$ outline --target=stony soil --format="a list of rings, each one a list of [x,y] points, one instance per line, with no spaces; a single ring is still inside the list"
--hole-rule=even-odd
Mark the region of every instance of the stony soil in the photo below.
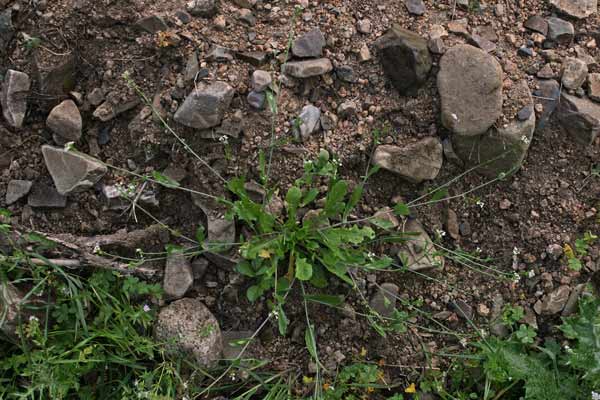
[[[43,232],[89,236],[142,228],[156,221],[138,211],[136,219],[121,210],[110,210],[101,194],[101,185],[130,184],[136,180],[123,169],[143,174],[175,167],[183,170],[182,186],[218,195],[223,194],[222,182],[183,148],[172,135],[150,117],[139,127],[131,125],[143,108],[138,95],[121,76],[127,72],[187,143],[226,179],[240,174],[257,180],[258,150],[268,149],[271,132],[271,112],[251,108],[246,100],[252,72],[258,68],[237,55],[244,52],[265,52],[268,61],[259,66],[278,81],[291,28],[296,37],[318,27],[327,40],[323,55],[337,66],[350,66],[358,79],[353,83],[345,82],[334,72],[307,79],[285,78],[280,89],[272,179],[283,192],[300,173],[303,162],[325,147],[340,158],[342,176],[355,182],[365,173],[373,147],[373,129],[382,130],[382,143],[406,146],[428,136],[447,138],[452,134],[442,125],[436,79],[440,56],[433,54],[433,67],[426,82],[415,96],[401,96],[384,75],[374,43],[394,22],[426,39],[435,24],[450,30],[449,24],[458,22],[496,44],[492,54],[503,68],[504,103],[496,127],[510,122],[524,105],[519,96],[507,97],[510,88],[524,78],[533,92],[539,84],[536,74],[547,62],[536,34],[522,26],[530,16],[550,17],[556,13],[546,1],[531,0],[475,1],[466,9],[449,0],[425,0],[426,12],[422,17],[409,14],[402,0],[372,2],[353,0],[312,1],[294,18],[294,1],[260,1],[250,10],[257,22],[252,26],[240,19],[240,8],[233,1],[222,0],[214,17],[180,16],[187,7],[184,0],[90,0],[22,1],[0,0],[11,13],[15,33],[0,59],[0,75],[11,69],[28,73],[33,80],[24,126],[17,130],[3,120],[0,126],[0,205],[12,211],[16,225]],[[553,257],[546,249],[572,243],[587,231],[599,233],[600,177],[590,177],[591,167],[600,161],[599,140],[582,145],[564,130],[554,115],[544,127],[536,130],[523,166],[515,175],[463,196],[458,196],[491,180],[471,172],[450,186],[451,201],[416,208],[415,215],[433,237],[435,230],[450,232],[441,241],[446,248],[461,248],[491,258],[493,267],[506,273],[523,272],[523,278],[517,283],[475,272],[447,258],[444,270],[426,273],[436,281],[412,274],[384,273],[363,276],[365,298],[371,297],[381,282],[397,283],[401,299],[423,302],[422,308],[452,330],[468,332],[470,328],[453,304],[462,301],[470,307],[477,326],[489,327],[494,300],[523,305],[529,311],[527,320],[547,335],[561,314],[539,315],[532,310],[535,303],[562,285],[574,288],[600,269],[600,246],[593,246],[581,272],[569,271],[564,257]],[[407,334],[380,338],[360,315],[311,305],[318,332],[318,344],[325,366],[334,371],[338,365],[360,358],[363,346],[370,360],[380,360],[393,380],[411,375],[428,365],[422,349],[445,354],[462,346],[455,337],[428,331],[437,327],[430,319],[416,315]],[[83,134],[75,147],[113,166],[95,188],[68,196],[66,208],[31,207],[25,197],[7,207],[4,198],[10,180],[24,180],[54,186],[41,154],[41,145],[53,143],[52,131],[45,125],[50,109],[68,96],[75,100],[83,117]],[[185,79],[186,66],[191,53],[199,54],[198,82],[225,81],[236,91],[225,118],[242,113],[243,133],[224,142],[200,137],[196,130],[174,123],[172,117],[196,83]],[[255,331],[269,311],[266,303],[249,304],[245,297],[247,282],[231,271],[211,263],[186,296],[199,298],[212,310],[223,331]],[[379,171],[370,181],[356,217],[366,217],[399,199],[412,200],[464,172],[464,168],[446,158],[436,179],[418,184],[410,183],[389,171]],[[288,303],[292,334],[280,338],[274,324],[261,332],[259,356],[272,360],[273,369],[295,369],[309,374],[309,357],[304,347],[303,304],[293,297]],[[146,207],[155,218],[190,237],[206,217],[186,192],[150,186],[156,193],[159,205]],[[591,57],[589,73],[599,72],[597,46],[599,13],[580,20],[561,16],[574,24],[574,39],[553,48],[556,59],[548,64],[558,79],[564,57]],[[336,115],[339,104],[352,100],[358,111],[327,131],[321,130],[303,141],[293,140],[292,121],[306,104],[314,104],[324,115]],[[49,96],[41,90],[35,64],[54,64],[72,55],[76,61],[72,92]],[[125,111],[105,122],[93,115],[100,102],[90,102],[90,93],[96,89]],[[162,15],[169,28],[152,35],[136,27],[137,20],[154,15]],[[330,291],[348,295],[347,306],[360,313],[366,311],[362,298],[343,285],[334,285]],[[230,49],[231,61],[213,61],[208,56],[210,47],[217,45]],[[465,35],[450,33],[442,39],[446,48],[469,41]],[[458,215],[458,228],[447,223],[448,208]],[[519,55],[518,49],[530,41],[532,56]],[[430,361],[441,366],[447,361],[434,355]],[[26,35],[40,39],[40,44],[32,46]]]

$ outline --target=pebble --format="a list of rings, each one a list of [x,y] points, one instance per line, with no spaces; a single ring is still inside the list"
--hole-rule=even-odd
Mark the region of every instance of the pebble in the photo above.
[[[424,4],[423,0],[404,0],[404,3],[406,7],[408,12],[413,15],[421,16],[421,15],[425,14],[426,8],[425,4]]]

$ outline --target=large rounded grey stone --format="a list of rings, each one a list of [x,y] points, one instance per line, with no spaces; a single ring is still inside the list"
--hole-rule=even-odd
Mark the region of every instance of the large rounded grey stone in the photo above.
[[[438,89],[441,97],[442,119],[442,124],[456,135],[467,136],[475,136],[483,133],[492,126],[502,113],[502,68],[493,56],[479,49],[469,45],[457,45],[448,50],[440,61],[440,70],[437,77]]]
[[[197,299],[185,298],[173,302],[160,310],[154,328],[154,336],[157,341],[164,342],[171,353],[180,353],[191,355],[200,366],[214,366],[221,356],[223,345],[221,331],[217,320],[207,307]]]

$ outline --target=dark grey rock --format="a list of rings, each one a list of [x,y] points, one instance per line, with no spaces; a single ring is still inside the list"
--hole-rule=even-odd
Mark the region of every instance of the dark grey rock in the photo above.
[[[526,105],[518,112],[517,117],[519,121],[524,121],[528,120],[533,112],[533,107],[530,105]]]
[[[404,3],[409,13],[415,15],[420,16],[424,14],[426,10],[425,4],[424,4],[423,0],[404,0]]]
[[[174,120],[181,124],[192,128],[201,129],[207,129],[219,125],[222,119],[224,114],[229,107],[234,95],[234,88],[223,82],[217,81],[209,84],[203,83],[199,83],[195,89],[190,93],[174,115]]]
[[[264,92],[260,92],[252,91],[248,94],[247,98],[248,104],[253,108],[260,110],[264,108],[266,100],[266,96]]]
[[[5,119],[9,125],[15,128],[21,128],[23,124],[27,108],[27,98],[31,84],[31,81],[28,75],[22,72],[9,69],[5,74],[0,95],[0,103],[2,107],[3,114]]]
[[[547,19],[548,25],[548,39],[557,43],[569,43],[573,40],[574,34],[574,29],[573,25],[569,22],[555,17],[551,17]]]
[[[22,180],[12,180],[7,184],[6,197],[5,201],[8,206],[14,203],[24,197],[30,192],[32,185],[32,181]]]
[[[269,59],[269,54],[264,52],[256,51],[252,51],[250,52],[241,52],[235,53],[237,58],[254,66],[259,67],[267,63]]]
[[[51,105],[57,104],[53,101],[58,96],[62,96],[73,90],[75,86],[76,62],[75,54],[71,53],[66,55],[56,56],[50,59],[44,57],[40,57],[37,52],[34,55],[34,65],[41,94],[51,96],[52,100]]]
[[[486,52],[490,53],[496,50],[496,44],[489,40],[477,34],[473,34],[469,36],[469,43],[470,43]]]
[[[525,57],[533,57],[533,50],[530,48],[525,46],[521,46],[517,51],[518,55]]]
[[[580,98],[568,94],[563,91],[558,109],[558,118],[561,124],[568,133],[572,135],[575,140],[581,144],[588,145],[594,141],[600,131],[600,105],[586,98]]]
[[[136,26],[141,29],[147,32],[152,34],[161,31],[165,31],[169,28],[166,23],[162,17],[158,15],[149,15],[137,21]]]
[[[338,66],[335,70],[337,77],[341,80],[345,82],[351,83],[355,83],[359,80],[358,79],[354,70],[351,66],[347,65]]]
[[[298,57],[309,57],[316,58],[322,56],[322,50],[326,43],[325,38],[321,31],[317,28],[306,33],[294,41],[292,48],[292,54]]]
[[[206,258],[202,257],[198,257],[192,261],[191,265],[193,273],[193,276],[194,280],[198,280],[203,278],[209,266],[209,262]]]
[[[42,145],[42,153],[48,170],[54,182],[57,191],[62,195],[67,195],[84,191],[95,185],[107,172],[107,167],[97,160],[85,154],[76,151],[72,151],[47,145]]]
[[[428,76],[432,66],[432,62],[427,45],[427,41],[418,35],[402,28],[396,24],[385,34],[376,41],[375,44],[379,51],[381,63],[385,73],[395,87],[401,94],[408,95],[414,95],[418,89],[424,84]]]
[[[373,296],[370,301],[370,307],[376,312],[384,318],[388,318],[392,316],[396,306],[397,298],[399,291],[399,287],[393,283],[383,283],[378,287],[377,291]]]
[[[380,167],[395,173],[407,180],[414,183],[419,183],[425,180],[430,180],[435,179],[441,169],[443,161],[443,150],[441,142],[436,138],[428,137],[410,145],[403,147],[392,145],[381,145],[376,148],[373,157],[373,163]]]
[[[536,101],[542,105],[543,110],[539,115],[538,120],[537,129],[543,129],[552,114],[559,104],[560,90],[560,84],[554,80],[546,80],[542,81],[538,81],[537,84],[540,87],[533,94],[537,97]]]
[[[321,58],[317,59],[314,59],[302,61],[295,61],[289,62],[284,65],[284,73],[285,73],[295,78],[307,78],[315,76],[319,76],[332,71],[333,67],[330,60],[327,58]]]
[[[177,252],[168,255],[165,268],[163,282],[163,289],[167,300],[170,300],[182,298],[191,287],[193,283],[194,279],[192,268],[190,262],[183,253]]]
[[[56,191],[56,189],[40,183],[34,183],[28,197],[28,205],[33,208],[65,208],[67,198]]]
[[[526,28],[542,34],[542,35],[547,36],[548,32],[548,22],[542,16],[535,15],[528,18],[524,24],[525,29]]]
[[[458,300],[456,301],[451,303],[451,306],[458,316],[466,320],[472,320],[473,318],[473,308],[469,304],[462,300]]]
[[[47,119],[46,124],[49,129],[57,136],[59,140],[54,139],[59,144],[64,144],[67,142],[77,142],[81,138],[83,123],[81,115],[77,106],[73,100],[65,100],[52,109]]]
[[[192,18],[192,17],[187,11],[183,10],[177,10],[175,13],[175,15],[180,22],[184,24],[187,24],[191,22]]]
[[[173,302],[167,306],[162,308],[158,314],[154,327],[154,336],[156,341],[165,345],[170,353],[191,355],[200,367],[214,367],[220,358],[223,347],[223,342],[219,325],[217,320],[207,307],[197,299],[189,298],[184,298]]]

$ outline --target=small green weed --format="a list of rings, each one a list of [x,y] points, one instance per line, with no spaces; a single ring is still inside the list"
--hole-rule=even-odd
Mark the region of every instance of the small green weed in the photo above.
[[[522,324],[506,339],[495,337],[483,338],[474,346],[477,350],[472,354],[459,355],[460,363],[456,363],[445,378],[439,375],[432,375],[421,384],[421,389],[437,393],[444,399],[519,399],[536,400],[563,399],[584,400],[593,398],[593,393],[600,392],[600,299],[587,296],[580,301],[578,315],[564,319],[559,328],[564,335],[565,343],[562,347],[554,339],[546,339],[543,345],[535,344],[535,330]],[[514,322],[521,313],[512,308],[507,320]]]
[[[571,270],[577,271],[581,270],[583,266],[582,263],[581,258],[588,255],[588,251],[590,246],[598,239],[598,236],[590,232],[586,232],[582,238],[576,239],[575,244],[575,248],[574,250],[570,244],[566,243],[563,248],[564,253],[567,259],[568,265]]]

